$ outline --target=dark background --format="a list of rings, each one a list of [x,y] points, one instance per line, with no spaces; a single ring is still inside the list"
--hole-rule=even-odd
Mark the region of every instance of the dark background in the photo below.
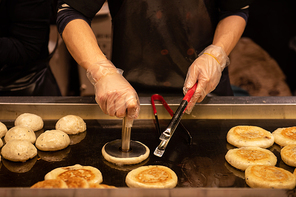
[[[296,25],[296,0],[254,0],[250,7],[250,14],[247,26],[243,35],[244,37],[248,37],[252,39],[255,43],[262,47],[271,57],[275,59],[286,76],[287,80],[287,83],[290,88],[293,95],[296,95]]]

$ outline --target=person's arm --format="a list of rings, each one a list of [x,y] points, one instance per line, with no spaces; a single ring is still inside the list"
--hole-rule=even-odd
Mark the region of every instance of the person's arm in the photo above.
[[[127,116],[128,119],[127,126],[131,127],[134,119],[138,117],[140,107],[138,95],[134,89],[113,64],[104,55],[99,47],[95,36],[88,22],[82,18],[85,18],[81,15],[73,18],[63,27],[61,33],[68,50],[78,64],[87,70],[87,75],[94,86],[95,90],[95,98],[104,113],[113,116],[121,118]],[[64,8],[61,8],[58,17],[59,24],[63,24],[65,20],[69,19],[69,12],[75,13],[71,7]]]
[[[186,79],[184,85],[184,94],[196,83],[198,83],[197,88],[187,107],[187,113],[191,112],[196,102],[201,102],[205,97],[209,93],[215,89],[219,82],[222,74],[223,69],[229,64],[229,60],[228,56],[235,46],[240,38],[245,28],[246,24],[246,20],[240,16],[236,15],[230,15],[219,22],[216,29],[213,40],[212,45],[208,46],[192,64],[189,68]]]
[[[68,50],[72,56],[80,66],[81,66],[87,70],[98,62],[99,62],[103,60],[107,60],[107,59],[99,47],[95,36],[91,28],[87,22],[81,19],[76,19],[71,21],[66,25],[62,34],[62,37],[66,45]]]
[[[244,31],[246,24],[246,20],[241,17],[236,15],[232,15],[223,19],[219,22],[217,26],[212,44],[218,46],[222,47],[222,48],[228,56],[239,40]]]

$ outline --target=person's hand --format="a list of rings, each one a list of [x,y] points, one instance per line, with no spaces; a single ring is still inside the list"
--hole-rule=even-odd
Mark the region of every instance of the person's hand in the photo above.
[[[223,69],[229,64],[229,58],[221,47],[213,45],[209,45],[204,51],[200,53],[199,57],[192,63],[188,70],[183,89],[184,94],[197,82],[197,88],[188,105],[186,111],[189,114],[192,110],[196,102],[201,102],[205,97],[209,93],[215,89],[219,82],[222,74]]]
[[[99,105],[103,112],[111,116],[115,116],[120,118],[127,117],[127,127],[131,127],[134,119],[138,118],[140,108],[139,99],[137,93],[127,80],[122,76],[122,70],[118,69],[108,60],[103,60],[88,68],[87,72],[87,76],[94,86],[95,88],[95,97],[96,101]]]

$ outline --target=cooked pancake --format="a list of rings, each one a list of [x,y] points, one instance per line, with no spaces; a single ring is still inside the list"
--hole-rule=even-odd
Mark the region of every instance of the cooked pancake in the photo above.
[[[47,130],[38,137],[35,144],[38,149],[44,151],[54,151],[61,150],[69,146],[70,144],[70,139],[68,135],[64,132],[59,130]]]
[[[29,141],[23,140],[11,140],[5,144],[2,148],[1,151],[1,155],[6,159],[11,161],[20,162],[24,162],[30,159],[31,159],[37,155],[37,150],[35,146],[31,143]]]
[[[64,176],[59,176],[58,179],[62,179],[67,184],[68,188],[89,188],[89,184],[86,179],[76,176],[71,177],[66,174],[68,173],[64,174]]]
[[[56,126],[55,125],[56,130],[60,130],[63,131],[68,134],[77,134],[85,131],[86,129],[86,124],[82,118],[76,115],[68,115],[61,118],[57,121]]]
[[[1,122],[0,123],[0,138],[4,137],[7,131],[7,129],[6,125]]]
[[[97,183],[101,183],[103,179],[101,172],[96,168],[91,166],[81,166],[80,164],[76,164],[76,165],[65,167],[63,167],[57,168],[49,172],[45,175],[45,180],[54,179],[61,179],[67,182],[67,180],[73,177],[77,177],[85,179],[89,184]]]
[[[258,147],[240,147],[242,148],[237,148],[229,150],[225,156],[225,158],[229,164],[236,168],[245,171],[248,166],[253,165],[268,165],[275,166],[277,162],[277,157],[270,151],[269,150]]]
[[[30,187],[33,188],[68,188],[67,184],[62,180],[60,179],[53,179],[51,180],[46,180],[40,181],[36,183],[32,186]]]
[[[262,128],[255,126],[235,126],[228,131],[227,136],[227,141],[234,146],[239,147],[250,146],[254,146],[263,148],[267,148],[273,145],[274,141],[274,138],[272,134],[268,131]]]
[[[89,188],[103,188],[101,189],[110,188],[112,189],[113,188],[117,188],[115,186],[107,185],[106,184],[92,183],[93,184],[89,184]]]
[[[178,180],[177,176],[174,171],[167,167],[158,165],[152,165],[148,166],[142,166],[131,171],[127,174],[125,181],[128,187],[133,188],[172,188],[176,187]]]
[[[296,181],[296,177],[290,172],[281,168],[273,166],[259,165],[252,165],[254,166],[249,166],[245,171],[245,178],[247,185],[248,185],[253,188],[271,188],[288,189],[292,189],[295,187]]]
[[[23,126],[15,126],[13,127],[7,131],[6,135],[5,135],[4,139],[6,143],[11,140],[19,139],[20,140],[26,140],[34,144],[36,140],[36,136],[33,130],[30,128]]]
[[[272,134],[274,137],[274,139],[275,143],[281,146],[285,146],[291,144],[296,144],[296,127],[289,127],[285,128],[279,128],[275,130]]]
[[[14,121],[15,126],[23,126],[31,128],[33,131],[37,131],[43,128],[44,124],[44,123],[41,117],[35,114],[29,113],[23,113],[16,118],[15,123]]]
[[[141,144],[146,148],[146,152],[144,154],[137,157],[121,158],[112,156],[108,154],[105,150],[106,143],[103,147],[102,150],[102,154],[105,159],[109,162],[113,163],[120,166],[125,165],[131,165],[140,163],[148,158],[148,157],[150,153],[150,149],[145,145],[142,143],[138,142],[136,142]]]
[[[290,166],[296,167],[296,144],[292,144],[288,145],[283,148],[282,148],[280,153],[282,161],[286,164]]]

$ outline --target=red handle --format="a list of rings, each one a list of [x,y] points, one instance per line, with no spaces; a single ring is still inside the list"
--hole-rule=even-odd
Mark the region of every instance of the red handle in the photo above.
[[[169,113],[171,116],[171,118],[174,114],[174,112],[172,110],[161,95],[155,94],[151,96],[151,101],[153,109],[154,115],[158,112],[157,111],[156,109],[154,100],[156,100],[160,101]]]
[[[197,83],[195,83],[193,87],[189,89],[183,99],[184,101],[185,99],[188,103],[190,101],[192,97],[195,92],[197,85]]]

